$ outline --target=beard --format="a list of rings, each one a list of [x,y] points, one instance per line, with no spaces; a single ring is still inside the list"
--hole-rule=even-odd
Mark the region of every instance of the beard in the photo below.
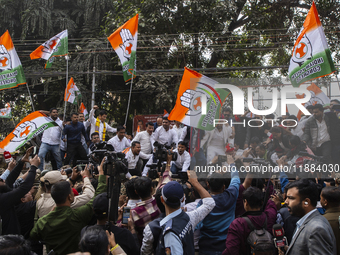
[[[299,204],[292,207],[288,207],[290,210],[290,214],[294,216],[300,217],[300,218],[304,216],[305,214],[305,212],[302,206],[302,200]]]
[[[12,190],[7,184],[3,185],[0,185],[0,193],[4,193],[8,192]]]

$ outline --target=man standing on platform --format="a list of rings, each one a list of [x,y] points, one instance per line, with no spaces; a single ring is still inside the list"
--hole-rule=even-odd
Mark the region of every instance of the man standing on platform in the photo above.
[[[67,155],[64,164],[68,165],[72,157],[73,157],[73,166],[77,165],[76,164],[77,159],[86,160],[87,158],[87,153],[82,145],[81,140],[81,136],[82,134],[85,138],[86,142],[89,143],[90,139],[85,131],[85,127],[82,123],[78,122],[78,113],[73,113],[71,116],[71,121],[70,125],[66,125],[64,129],[64,135],[67,135]],[[78,159],[76,156],[77,154],[79,157]]]
[[[58,114],[58,110],[55,108],[51,108],[49,112],[47,111],[40,111],[43,113],[50,116],[50,118],[58,124],[58,126],[52,127],[45,130],[42,137],[42,142],[39,151],[38,155],[41,161],[39,167],[40,171],[44,169],[44,161],[46,154],[50,151],[56,161],[57,167],[59,170],[62,166],[62,161],[60,153],[60,151],[61,133],[63,129],[63,124],[61,120],[59,119]]]
[[[105,141],[106,134],[107,130],[109,132],[117,133],[117,129],[112,127],[105,122],[105,121],[107,117],[107,113],[105,110],[101,110],[97,118],[94,118],[94,113],[96,109],[98,109],[100,108],[96,105],[94,105],[89,114],[89,118],[88,120],[91,124],[91,129],[90,134],[92,134],[94,132],[98,132],[100,137],[100,140]]]

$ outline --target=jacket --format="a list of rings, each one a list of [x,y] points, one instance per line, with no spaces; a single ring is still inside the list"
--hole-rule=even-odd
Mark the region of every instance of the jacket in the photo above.
[[[17,188],[10,191],[4,193],[0,193],[0,216],[2,220],[2,235],[15,234],[20,234],[20,228],[18,219],[16,215],[14,206],[19,204],[21,202],[21,198],[25,196],[31,189],[34,183],[36,172],[37,166],[31,166],[28,174],[24,182]],[[13,184],[20,173],[22,169],[24,163],[20,160],[14,168],[9,175],[6,180],[6,184],[7,184],[9,188],[13,189]]]
[[[323,215],[328,221],[332,228],[336,239],[337,249],[337,254],[340,255],[340,226],[339,222],[340,216],[340,209],[339,207],[337,208],[331,208],[326,210],[324,215]]]
[[[52,211],[38,220],[30,233],[30,238],[33,240],[40,240],[44,241],[48,252],[53,249],[56,255],[59,255],[73,253],[78,251],[78,244],[80,240],[80,230],[88,224],[92,217],[93,213],[92,205],[95,197],[100,194],[106,191],[106,175],[100,175],[98,179],[98,186],[94,197],[86,204],[76,209],[66,206],[57,207]]]
[[[275,223],[277,210],[275,205],[273,201],[269,200],[264,211],[265,212],[257,211],[251,212],[247,212],[240,217],[235,219],[230,225],[226,241],[226,248],[222,254],[225,255],[247,254],[247,238],[251,231],[248,226],[247,222],[241,217],[247,216],[257,229],[261,229],[265,222],[267,217],[267,231],[272,232],[272,228]]]
[[[315,150],[316,148],[318,136],[319,135],[317,121],[314,116],[312,116],[305,122],[304,135],[302,136],[302,140],[306,142],[309,146],[311,149]],[[331,142],[334,146],[340,143],[340,134],[338,131],[340,127],[340,121],[333,112],[329,112],[331,113],[324,113],[324,119],[326,123],[327,127],[327,130],[330,137]]]
[[[316,211],[309,215],[302,225],[297,231],[290,244],[287,251],[286,250],[286,255],[293,255],[297,254],[302,255],[306,254],[306,255],[310,254],[335,255],[336,253],[336,241],[331,227],[326,218]]]

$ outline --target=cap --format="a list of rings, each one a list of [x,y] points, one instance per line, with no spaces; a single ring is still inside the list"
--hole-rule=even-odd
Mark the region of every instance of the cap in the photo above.
[[[225,148],[226,149],[226,153],[228,153],[233,151],[236,149],[231,145],[233,144],[228,143]]]
[[[109,201],[107,197],[107,193],[105,192],[103,193],[102,193],[97,196],[96,197],[93,202],[93,211],[94,211],[96,215],[103,215],[108,213],[108,205]]]
[[[55,171],[50,171],[44,175],[41,179],[41,181],[46,182],[47,182],[51,185],[56,183],[62,180],[66,180],[67,178],[67,176],[66,175],[62,175],[59,170],[53,170]]]
[[[184,197],[184,193],[183,188],[177,181],[169,181],[162,189],[162,196],[166,204],[172,206],[179,206],[180,204],[181,199]]]

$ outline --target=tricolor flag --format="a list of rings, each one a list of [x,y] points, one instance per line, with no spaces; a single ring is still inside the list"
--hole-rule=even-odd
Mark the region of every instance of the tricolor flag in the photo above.
[[[0,147],[6,151],[13,152],[17,150],[27,142],[41,133],[48,128],[58,126],[52,119],[48,117],[44,114],[38,111],[35,111],[24,118],[8,136],[0,143]]]
[[[13,88],[21,85],[26,84],[26,82],[22,65],[14,47],[12,40],[8,31],[6,31],[0,38],[0,90]]]
[[[289,77],[294,87],[299,87],[299,85],[307,81],[328,75],[334,72],[335,68],[331,56],[323,29],[318,14],[314,1],[312,6],[301,29],[294,46],[289,68]]]
[[[169,114],[164,108],[163,117],[168,117],[169,115]]]
[[[306,107],[310,105],[320,104],[324,106],[324,107],[330,105],[330,100],[328,96],[314,83],[311,84],[311,85],[307,87],[307,90],[309,90],[311,94],[311,99],[303,105]],[[305,96],[305,94],[299,95],[301,94],[296,94],[296,98],[304,98]],[[301,118],[302,112],[299,110],[297,117],[299,119]]]
[[[85,118],[85,120],[87,120],[89,116],[88,113],[88,112],[84,104],[82,103],[84,102],[82,102],[79,109],[80,113],[83,113]]]
[[[119,57],[122,65],[124,80],[126,82],[136,77],[136,51],[137,45],[138,23],[138,14],[132,18],[128,21],[122,26],[118,28],[115,32],[108,37],[108,39]]]
[[[181,83],[178,91],[176,103],[168,118],[170,120],[176,120],[188,126],[205,130],[214,130],[214,119],[220,119],[221,108],[229,93],[227,90],[214,88],[218,82],[192,70],[185,68]],[[205,94],[207,99],[207,114],[203,115],[201,111],[202,109],[202,105],[201,98],[202,94]]]
[[[72,76],[69,82],[65,91],[64,100],[65,101],[75,104],[77,104],[78,100],[81,98],[81,94],[79,89],[77,87],[74,82],[73,78]]]
[[[64,30],[44,43],[40,46],[34,51],[30,54],[31,59],[37,59],[41,58],[49,61],[46,62],[45,68],[49,68],[52,64],[55,58],[55,57],[67,55],[68,53],[68,31]]]
[[[7,107],[5,108],[0,109],[0,118],[10,118],[12,117],[11,112],[11,108],[9,104],[8,102],[5,106]]]

